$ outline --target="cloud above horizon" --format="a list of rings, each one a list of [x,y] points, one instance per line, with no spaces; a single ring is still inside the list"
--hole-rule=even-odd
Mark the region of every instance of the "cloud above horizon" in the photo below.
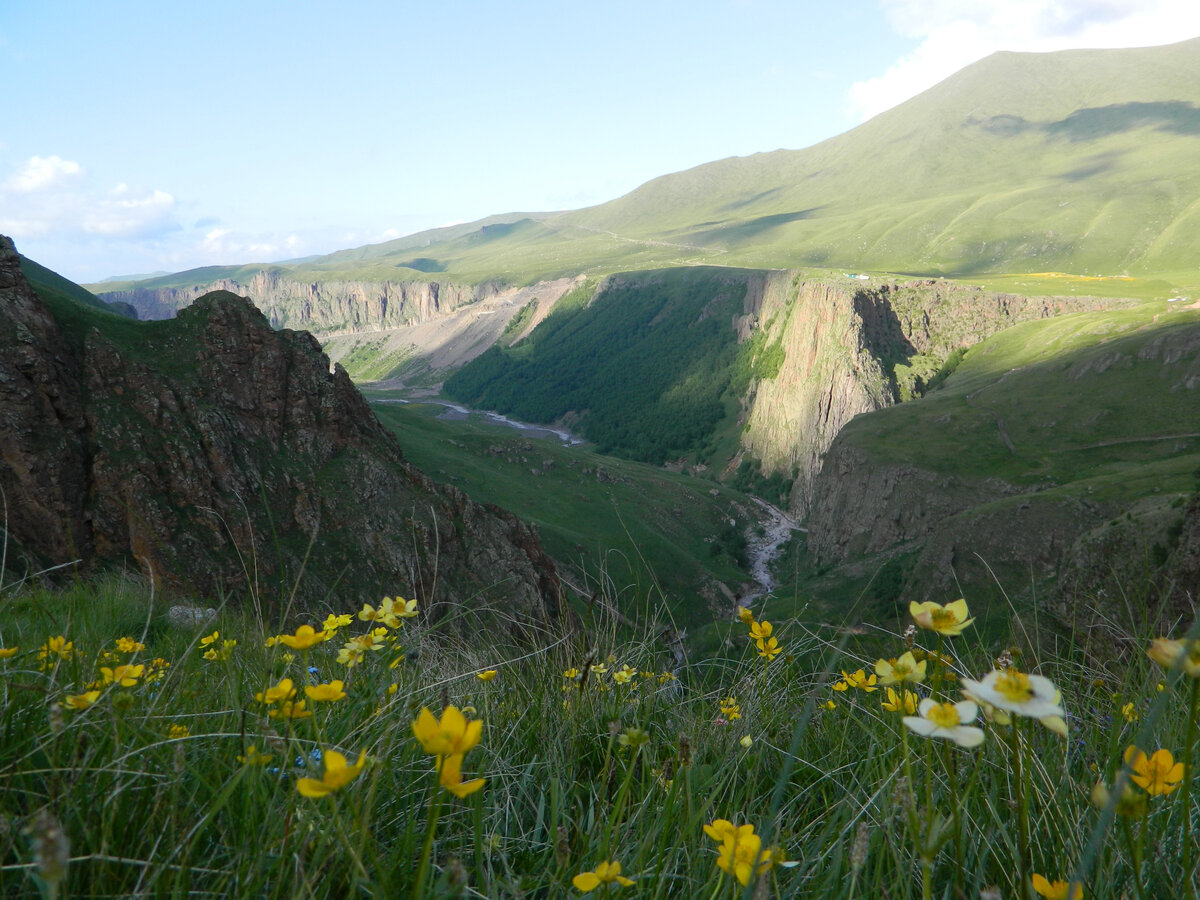
[[[1043,52],[1067,49],[1135,47],[1170,43],[1200,35],[1200,5],[1191,0],[879,0],[882,10],[896,33],[921,42],[913,52],[894,62],[882,76],[854,83],[850,90],[850,102],[855,119],[862,122],[924,91],[973,62],[1001,50]]]

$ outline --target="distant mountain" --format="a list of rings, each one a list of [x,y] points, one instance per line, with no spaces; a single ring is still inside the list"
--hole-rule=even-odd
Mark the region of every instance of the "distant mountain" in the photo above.
[[[960,276],[984,273],[1062,271],[1080,274],[1193,274],[1200,251],[1200,42],[1199,38],[1168,46],[1136,49],[995,54],[849,132],[811,147],[723,160],[659,178],[610,203],[567,213],[514,213],[290,264],[207,268],[137,283],[140,290],[206,284],[222,278],[245,282],[263,270],[304,283],[420,281],[523,284],[558,276],[698,263],[759,267],[810,265]]]

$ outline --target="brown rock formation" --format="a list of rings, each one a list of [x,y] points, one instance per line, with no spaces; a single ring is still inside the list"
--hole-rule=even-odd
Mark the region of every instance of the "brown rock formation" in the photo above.
[[[275,331],[249,300],[221,291],[203,296],[173,321],[111,327],[73,311],[59,322],[21,278],[11,242],[0,238],[0,483],[9,501],[9,536],[33,565],[53,565],[81,557],[88,567],[135,557],[161,584],[203,596],[253,590],[266,597],[298,596],[344,608],[387,595],[417,596],[430,614],[440,615],[469,598],[476,607],[491,605],[506,621],[528,625],[557,621],[560,614],[557,576],[534,531],[504,511],[476,504],[454,489],[437,485],[405,461],[394,437],[381,426],[340,366],[333,371],[314,338],[305,332]]]

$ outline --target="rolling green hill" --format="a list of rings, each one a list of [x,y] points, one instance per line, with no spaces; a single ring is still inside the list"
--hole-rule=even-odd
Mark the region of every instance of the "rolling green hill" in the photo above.
[[[973,64],[930,90],[842,135],[808,148],[727,159],[659,178],[612,202],[575,212],[509,214],[304,261],[268,267],[302,280],[428,280],[523,283],[561,275],[704,263],[753,267],[825,266],[953,276],[1056,271],[1085,275],[1163,276],[1174,286],[1200,284],[1194,261],[1200,253],[1200,38],[1165,47],[1032,54],[1000,53]],[[263,265],[204,269],[138,282],[144,288],[206,283],[222,278],[246,280]]]

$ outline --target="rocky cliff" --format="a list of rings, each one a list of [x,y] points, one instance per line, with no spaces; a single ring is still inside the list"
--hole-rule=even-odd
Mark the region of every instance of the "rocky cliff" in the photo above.
[[[417,596],[430,616],[440,616],[467,603],[517,627],[555,622],[561,615],[556,572],[533,530],[502,510],[475,504],[455,489],[437,485],[406,462],[394,438],[380,425],[341,368],[333,370],[312,335],[273,328],[249,300],[222,291],[202,296],[171,322],[134,323],[70,307],[49,309],[21,277],[11,240],[0,238],[0,483],[7,501],[9,562],[35,567],[81,560],[86,568],[134,560],[162,586],[207,598],[224,592],[280,599],[291,595],[345,609],[385,595]]]
[[[822,467],[822,457],[842,428],[856,415],[889,406],[920,391],[957,348],[965,348],[1018,322],[1084,309],[1096,309],[1125,302],[1087,298],[1031,298],[987,292],[977,288],[935,280],[872,283],[849,280],[803,280],[784,272],[772,273],[748,305],[748,314],[766,331],[762,344],[780,346],[785,354],[776,376],[758,381],[747,401],[748,410],[742,444],[768,474],[784,472],[795,476],[790,503],[793,515],[808,516],[813,500],[813,484]]]
[[[322,335],[377,331],[406,326],[436,318],[464,305],[503,296],[513,290],[495,283],[463,284],[447,281],[349,281],[341,280],[297,281],[271,269],[262,269],[244,280],[225,278],[182,286],[135,285],[125,290],[98,293],[102,301],[129,303],[142,319],[169,319],[200,297],[213,291],[225,291],[252,298],[274,327],[303,329]]]

